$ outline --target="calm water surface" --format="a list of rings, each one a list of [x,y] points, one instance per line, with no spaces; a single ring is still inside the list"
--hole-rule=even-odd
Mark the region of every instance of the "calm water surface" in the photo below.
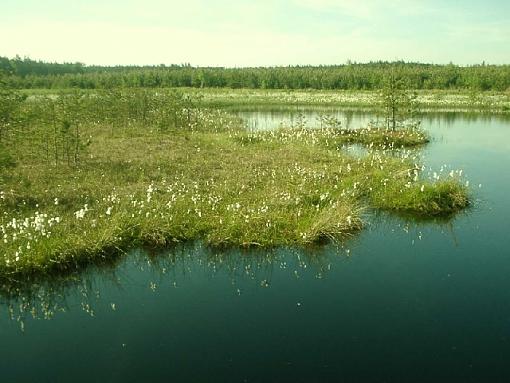
[[[366,382],[510,382],[510,170],[510,120],[499,116],[477,116],[453,113],[424,115],[423,125],[435,139],[422,151],[424,164],[436,170],[444,164],[464,170],[476,200],[473,208],[449,222],[414,222],[388,215],[370,216],[368,228],[343,247],[330,245],[320,249],[296,250],[213,252],[196,243],[152,255],[139,250],[109,266],[91,268],[82,274],[14,291],[9,285],[0,288],[0,380],[7,382],[137,382],[141,381],[244,382],[304,382],[327,381]],[[273,128],[296,116],[297,111],[239,111],[251,129]],[[375,117],[367,112],[334,111],[343,124],[355,128]],[[304,113],[312,126],[318,112],[309,110]]]

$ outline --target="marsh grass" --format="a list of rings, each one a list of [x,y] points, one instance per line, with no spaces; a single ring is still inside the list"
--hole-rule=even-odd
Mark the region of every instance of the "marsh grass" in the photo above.
[[[441,216],[449,216],[467,207],[469,204],[468,192],[467,187],[454,180],[444,180],[435,182],[423,182],[412,185],[403,189],[399,189],[394,185],[380,192],[371,195],[371,205],[377,208],[404,213],[410,213],[424,217]],[[398,198],[393,197],[398,194]]]
[[[361,144],[367,146],[390,147],[394,148],[413,147],[423,145],[431,141],[426,132],[418,128],[411,128],[394,130],[385,128],[380,128],[366,127],[368,128],[352,129],[341,129],[339,132],[340,136],[344,138],[347,143]]]
[[[424,180],[411,150],[395,155],[395,148],[425,142],[426,136],[417,131],[388,132],[384,130],[284,129],[270,132],[250,133],[245,131],[241,121],[222,112],[199,109],[184,113],[179,124],[165,125],[153,109],[149,109],[150,121],[141,114],[123,122],[82,118],[80,122],[81,135],[91,138],[86,155],[77,167],[73,162],[67,166],[46,160],[26,144],[19,144],[17,167],[6,169],[0,190],[0,234],[2,241],[0,257],[0,273],[5,276],[75,269],[94,260],[108,258],[137,246],[164,246],[198,239],[212,247],[247,247],[304,246],[331,241],[341,241],[362,229],[365,207],[430,215],[449,214],[468,206],[467,190],[460,183],[460,176],[451,175],[445,180]],[[360,142],[370,150],[363,157],[353,157],[340,148],[346,142]],[[44,124],[32,124],[33,133],[46,129]]]
[[[253,107],[262,108],[267,107],[272,109],[276,106],[298,107],[314,106],[318,107],[369,108],[373,110],[379,108],[380,91],[344,90],[304,90],[230,89],[207,88],[201,89],[185,89],[192,94],[199,94],[202,98],[204,105],[215,107]],[[446,110],[487,112],[496,113],[507,113],[510,109],[510,98],[508,92],[483,92],[460,90],[416,90],[417,101],[422,111],[428,110],[437,111]]]

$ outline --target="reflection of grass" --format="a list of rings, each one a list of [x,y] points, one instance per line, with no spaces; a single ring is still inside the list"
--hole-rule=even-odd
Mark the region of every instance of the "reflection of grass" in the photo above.
[[[415,131],[389,132],[384,130],[340,131],[333,129],[299,129],[260,133],[245,133],[230,120],[230,129],[218,129],[219,120],[228,121],[224,115],[209,116],[197,130],[149,130],[138,124],[116,132],[97,124],[86,129],[95,139],[90,147],[91,159],[79,169],[64,167],[56,168],[33,157],[15,168],[2,190],[0,226],[4,240],[1,246],[0,271],[5,275],[75,268],[94,259],[101,259],[135,246],[148,245],[164,246],[176,242],[200,239],[213,246],[255,246],[304,245],[345,238],[362,228],[361,210],[365,206],[430,215],[450,213],[464,208],[468,202],[465,190],[454,177],[446,181],[420,182],[415,163],[406,151],[396,158],[391,148],[426,138]],[[365,157],[353,157],[338,148],[342,142],[361,142],[371,149]]]
[[[108,280],[117,284],[117,279],[115,271],[119,265],[120,258],[116,256],[111,256],[106,259],[97,260],[85,270],[68,271],[64,273],[56,271],[51,273],[31,275],[19,275],[15,278],[0,276],[0,305],[5,306],[11,320],[18,322],[23,332],[25,328],[25,321],[29,318],[51,320],[58,312],[65,312],[69,310],[69,299],[78,299],[82,310],[93,316],[95,311],[94,307],[101,295],[99,284],[100,279]]]
[[[184,287],[186,282],[198,269],[201,278],[204,271],[212,276],[220,276],[229,279],[233,287],[229,294],[242,294],[241,288],[246,283],[253,283],[257,288],[269,287],[276,268],[296,279],[302,273],[312,273],[318,278],[324,277],[330,269],[331,255],[338,257],[338,248],[334,246],[327,246],[299,248],[250,249],[238,248],[221,249],[205,247],[198,242],[188,242],[168,247],[164,250],[148,248],[131,251],[127,258],[112,256],[97,262],[80,271],[64,272],[55,271],[43,274],[29,275],[18,275],[16,279],[10,279],[0,276],[0,312],[5,307],[11,320],[19,322],[22,331],[25,327],[25,322],[31,318],[51,320],[59,313],[75,309],[84,311],[93,316],[102,310],[114,310],[122,308],[109,298],[105,298],[110,290],[122,290],[132,288],[132,279],[144,280],[146,288],[156,291],[162,284]]]

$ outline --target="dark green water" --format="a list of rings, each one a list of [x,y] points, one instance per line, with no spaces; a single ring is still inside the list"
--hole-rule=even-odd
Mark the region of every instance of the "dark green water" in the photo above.
[[[7,285],[0,290],[0,382],[136,382],[143,381],[238,382],[313,382],[318,381],[377,382],[510,382],[510,120],[499,116],[478,116],[459,114],[426,115],[423,124],[435,139],[423,152],[423,162],[435,170],[444,164],[463,169],[476,199],[474,208],[448,222],[412,222],[386,215],[369,217],[371,225],[342,249],[331,245],[319,249],[213,253],[195,243],[149,257],[139,250],[113,265],[93,268],[79,275],[14,291]],[[291,112],[283,111],[241,112],[254,128],[276,125]],[[360,124],[373,117],[364,112],[348,115],[338,112],[339,119],[350,118],[351,124]]]

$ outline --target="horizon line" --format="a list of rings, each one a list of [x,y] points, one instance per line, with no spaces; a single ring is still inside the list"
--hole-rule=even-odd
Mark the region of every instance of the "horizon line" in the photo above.
[[[10,61],[18,60],[25,61],[30,61],[38,63],[54,65],[81,65],[86,68],[100,67],[103,68],[146,68],[169,67],[188,67],[196,69],[269,69],[280,68],[333,67],[339,67],[353,65],[386,64],[404,64],[432,66],[448,66],[450,65],[463,68],[483,66],[508,66],[510,63],[498,64],[494,64],[483,60],[479,63],[469,64],[458,64],[451,61],[445,63],[414,61],[407,61],[403,59],[396,59],[391,61],[385,60],[380,60],[358,61],[350,59],[346,59],[344,63],[326,64],[288,64],[284,65],[238,66],[202,65],[193,65],[189,62],[179,63],[139,64],[116,64],[112,65],[106,64],[90,64],[80,61],[49,61],[31,58],[30,56],[16,54],[14,57],[4,56],[0,55],[0,59],[6,59]]]

